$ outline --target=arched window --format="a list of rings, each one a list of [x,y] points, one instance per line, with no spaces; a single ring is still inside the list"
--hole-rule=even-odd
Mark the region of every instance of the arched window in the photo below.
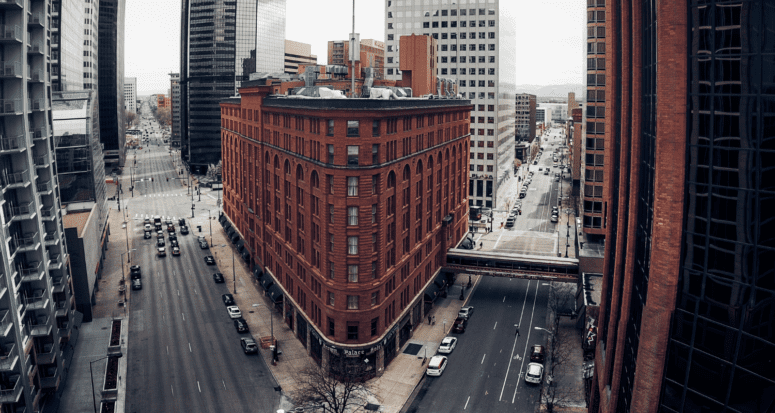
[[[314,169],[311,174],[311,184],[312,188],[314,188],[318,189],[320,184],[319,183],[319,178],[318,174]]]
[[[287,160],[285,160],[284,165],[284,171],[286,175],[290,175],[291,173],[291,169],[290,162]]]
[[[280,164],[279,157],[276,155],[275,154],[274,161],[274,167],[275,169],[279,169],[280,168]]]
[[[422,160],[419,160],[416,169],[416,174],[421,176],[423,173],[423,165]]]
[[[301,165],[297,165],[296,172],[296,178],[297,182],[302,181],[304,181],[303,169],[302,169]]]
[[[432,155],[428,157],[428,169],[430,169],[432,173],[433,171],[433,155]]]
[[[406,181],[410,179],[410,169],[408,165],[405,165],[405,167],[403,171],[403,180]]]
[[[396,184],[396,177],[394,172],[392,171],[390,171],[388,175],[387,182],[387,187],[390,188],[395,188]]]
[[[270,164],[270,156],[268,150],[265,154],[265,161],[264,161],[267,166],[271,165]]]

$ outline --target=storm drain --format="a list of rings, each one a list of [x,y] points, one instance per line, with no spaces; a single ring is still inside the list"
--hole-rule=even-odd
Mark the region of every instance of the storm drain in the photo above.
[[[403,353],[411,355],[417,355],[422,347],[422,345],[418,344],[408,344],[403,352]]]

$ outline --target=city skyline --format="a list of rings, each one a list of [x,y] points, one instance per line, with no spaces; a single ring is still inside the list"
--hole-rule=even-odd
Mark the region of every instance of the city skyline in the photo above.
[[[551,85],[569,83],[583,84],[583,75],[585,31],[585,3],[565,0],[532,4],[528,7],[512,6],[509,11],[513,18],[516,36],[517,74],[517,84]],[[138,96],[169,92],[169,72],[179,72],[180,4],[137,0],[126,4],[125,77],[138,77]],[[352,0],[338,0],[322,3],[305,0],[287,0],[287,10],[306,10],[303,15],[289,14],[286,19],[286,39],[313,45],[311,54],[318,55],[318,64],[325,64],[327,41],[346,39],[352,28]],[[384,41],[384,23],[385,1],[356,2],[355,8],[356,14],[355,29],[362,39],[374,39]],[[551,16],[551,27],[542,19],[534,16]],[[520,37],[531,41],[520,42]],[[521,65],[520,61],[530,61]]]

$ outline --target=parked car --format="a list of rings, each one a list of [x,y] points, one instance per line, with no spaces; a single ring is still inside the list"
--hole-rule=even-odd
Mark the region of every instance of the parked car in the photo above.
[[[199,244],[200,248],[203,249],[208,249],[209,247],[207,243],[207,241],[201,240],[200,239]]]
[[[241,337],[240,340],[241,345],[245,354],[248,354],[257,353],[258,349],[258,347],[254,339],[253,338]]]
[[[215,283],[224,283],[225,281],[224,277],[223,277],[222,273],[214,273],[213,276]]]
[[[474,307],[472,306],[463,306],[459,311],[458,316],[467,320],[471,317],[474,311]]]
[[[532,362],[528,364],[527,370],[525,376],[525,382],[535,384],[540,384],[542,379],[543,373],[544,368],[542,364]]]
[[[141,269],[140,265],[132,265],[130,268],[130,278],[133,279],[137,279],[141,278]]]
[[[157,247],[163,247],[165,246],[165,242],[163,238],[159,238],[158,240],[157,238]]]
[[[426,374],[430,376],[440,376],[446,368],[448,360],[447,357],[438,355],[431,358],[426,371]]]
[[[234,304],[234,299],[232,294],[223,294],[222,297],[222,299],[224,303],[224,305],[229,306]]]
[[[447,354],[452,352],[456,346],[457,340],[457,338],[448,336],[443,339],[438,349],[438,352],[441,353]]]
[[[131,282],[133,291],[134,290],[138,290],[142,289],[142,284],[141,279],[137,278],[139,279],[132,279]]]
[[[180,251],[179,247],[175,245],[174,247],[173,245],[171,251],[173,256],[180,256]]]
[[[550,219],[551,222],[553,223],[557,223],[558,221],[558,216],[556,215],[552,215]]]
[[[239,318],[243,317],[240,310],[236,305],[232,305],[227,307],[227,312],[232,319]]]
[[[543,363],[545,358],[545,350],[543,346],[541,345],[536,344],[531,347],[531,351],[530,360],[532,362]]]
[[[238,318],[233,320],[234,322],[235,327],[239,333],[249,332],[249,328],[244,318]]]
[[[146,223],[144,226],[144,230],[147,231],[151,231],[152,229],[152,225],[151,227],[150,223]]]
[[[144,231],[144,239],[148,239],[152,238],[152,235],[150,231]]]
[[[216,264],[213,256],[206,256],[205,255],[204,260],[207,265],[214,265]]]
[[[184,218],[180,218],[178,221],[178,223],[181,227],[186,225],[186,222]]]
[[[454,322],[452,331],[456,333],[464,333],[467,324],[467,320],[461,317],[457,317]]]

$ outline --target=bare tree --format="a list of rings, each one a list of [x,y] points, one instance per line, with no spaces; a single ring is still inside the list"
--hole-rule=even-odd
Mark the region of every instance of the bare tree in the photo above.
[[[129,129],[133,129],[139,122],[138,115],[134,112],[126,110],[125,113],[125,118],[126,128]]]
[[[541,402],[548,413],[554,412],[556,408],[567,407],[584,400],[583,391],[579,394],[574,378],[578,366],[573,364],[574,350],[573,346],[580,346],[576,332],[572,329],[560,329],[561,315],[570,315],[575,307],[575,301],[574,296],[575,286],[571,284],[563,284],[555,283],[551,288],[548,306],[552,320],[551,325],[545,379],[541,389]]]
[[[339,363],[341,368],[335,370],[346,372],[340,374],[335,377],[325,370],[312,363],[302,370],[297,380],[298,384],[296,389],[288,395],[295,405],[313,409],[327,413],[353,413],[362,411],[372,393],[371,385],[366,381],[369,376],[365,370],[355,371],[344,365],[344,358],[339,358],[331,357],[332,363]]]
[[[169,107],[160,107],[155,111],[154,115],[159,124],[163,126],[169,126],[171,123],[171,111]]]

